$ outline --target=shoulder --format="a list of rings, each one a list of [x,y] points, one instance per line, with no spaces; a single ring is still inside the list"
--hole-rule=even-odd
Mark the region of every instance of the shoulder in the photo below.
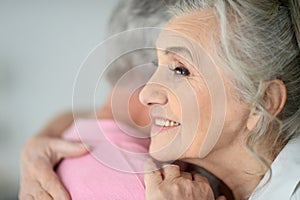
[[[300,182],[299,182],[293,194],[292,195],[290,200],[300,200]]]
[[[300,190],[299,186],[300,182],[300,154],[299,156],[300,148],[300,137],[292,138],[279,154],[274,161],[271,166],[272,173],[268,172],[266,174],[255,190],[251,196],[249,200],[257,200],[270,199],[275,200],[290,199],[295,200],[295,199],[299,200]],[[271,173],[272,174],[269,183],[267,181]]]

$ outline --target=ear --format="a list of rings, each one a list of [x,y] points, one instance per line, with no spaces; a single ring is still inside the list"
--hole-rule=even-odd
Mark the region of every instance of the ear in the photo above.
[[[257,123],[258,123],[259,120],[261,115],[260,116],[258,112],[257,114],[254,110],[255,108],[250,112],[249,117],[247,121],[247,128],[250,132],[251,131],[255,128]]]
[[[286,92],[286,87],[282,80],[276,79],[275,79],[265,83],[265,90],[263,98],[265,110],[269,112],[268,113],[274,117],[276,117],[282,110],[286,102],[287,95]]]
[[[286,102],[286,98],[287,94],[286,93],[286,87],[282,80],[276,79],[275,79],[265,83],[265,89],[263,95],[263,100],[265,109],[268,113],[274,117],[276,117],[282,110]],[[247,126],[248,130],[253,130],[258,122],[261,115],[255,111],[251,111],[247,122]]]

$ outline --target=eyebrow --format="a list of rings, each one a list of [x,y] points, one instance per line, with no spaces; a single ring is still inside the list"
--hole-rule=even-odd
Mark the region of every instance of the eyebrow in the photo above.
[[[165,55],[174,54],[181,54],[189,56],[192,61],[193,56],[192,58],[192,54],[188,48],[181,46],[174,46],[172,47],[167,47],[165,51]]]

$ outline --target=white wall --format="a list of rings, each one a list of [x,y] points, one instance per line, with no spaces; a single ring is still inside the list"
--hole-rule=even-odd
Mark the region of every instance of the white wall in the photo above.
[[[14,0],[0,0],[0,159],[0,199],[15,199],[18,188],[19,164],[19,154],[23,144],[26,139],[37,132],[47,120],[61,111],[71,109],[72,99],[72,88],[75,76],[80,65],[91,49],[104,39],[103,29],[113,6],[118,0],[35,0],[18,1]],[[86,102],[83,95],[81,106],[85,107]]]

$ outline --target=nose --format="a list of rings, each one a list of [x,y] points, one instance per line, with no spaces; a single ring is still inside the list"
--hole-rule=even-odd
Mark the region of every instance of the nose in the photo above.
[[[146,106],[159,105],[163,105],[167,104],[168,100],[166,91],[162,85],[155,83],[154,83],[148,82],[141,91],[139,95],[139,98],[142,103]]]

